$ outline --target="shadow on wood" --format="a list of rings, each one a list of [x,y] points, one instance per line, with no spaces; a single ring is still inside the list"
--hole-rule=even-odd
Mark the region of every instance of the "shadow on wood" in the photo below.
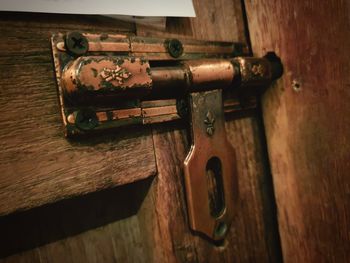
[[[0,258],[4,257],[53,242],[71,236],[129,217],[137,213],[148,191],[153,180],[153,177],[134,183],[105,190],[83,196],[62,201],[53,204],[6,216],[0,218]]]

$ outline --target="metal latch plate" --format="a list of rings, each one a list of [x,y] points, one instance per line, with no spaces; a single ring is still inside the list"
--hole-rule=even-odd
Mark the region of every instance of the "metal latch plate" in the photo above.
[[[247,52],[246,47],[239,43],[214,42],[189,40],[179,41],[169,39],[147,38],[118,34],[111,35],[103,34],[82,34],[74,32],[67,34],[56,34],[52,36],[51,41],[62,117],[66,136],[80,135],[93,131],[119,127],[132,124],[143,124],[167,121],[179,119],[181,114],[177,106],[177,99],[167,98],[165,107],[164,100],[155,100],[148,98],[144,100],[129,98],[130,94],[138,94],[145,96],[149,93],[152,80],[149,76],[149,63],[157,63],[164,60],[173,61],[206,58],[227,58]],[[242,105],[235,99],[227,99],[225,103],[225,111],[230,112],[242,109]],[[255,102],[253,97],[245,101],[244,109],[255,108]],[[116,100],[107,94],[118,92],[120,99]],[[181,50],[175,54],[173,50]],[[141,72],[135,72],[141,68]]]
[[[189,216],[192,228],[216,239],[222,239],[226,234],[233,216],[234,206],[237,199],[237,182],[235,162],[235,153],[231,145],[227,140],[222,98],[222,90],[214,90],[210,91],[191,93],[190,98],[191,122],[192,132],[192,144],[191,149],[184,163],[185,178]]]

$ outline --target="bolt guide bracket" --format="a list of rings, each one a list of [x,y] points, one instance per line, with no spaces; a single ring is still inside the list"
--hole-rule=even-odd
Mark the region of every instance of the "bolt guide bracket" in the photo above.
[[[192,143],[191,148],[184,162],[184,170],[188,215],[191,229],[201,233],[215,241],[224,239],[228,231],[236,209],[238,190],[235,152],[226,135],[224,114],[250,109],[256,107],[255,97],[251,95],[263,90],[282,75],[283,69],[280,59],[271,52],[261,58],[247,57],[248,51],[246,46],[239,43],[194,41],[189,40],[146,38],[127,35],[83,34],[76,31],[66,34],[56,34],[51,37],[52,50],[57,82],[60,107],[66,137],[75,137],[103,130],[112,130],[122,126],[130,125],[160,123],[177,120],[190,121]],[[244,105],[237,98],[237,94],[246,96]]]

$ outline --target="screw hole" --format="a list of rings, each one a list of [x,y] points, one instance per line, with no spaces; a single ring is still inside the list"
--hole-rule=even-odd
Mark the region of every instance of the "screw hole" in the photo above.
[[[228,228],[227,224],[225,222],[221,222],[216,226],[215,231],[215,233],[214,234],[216,238],[223,238],[227,232]]]
[[[301,89],[301,83],[299,81],[295,80],[293,80],[292,83],[292,87],[294,91],[299,92]]]

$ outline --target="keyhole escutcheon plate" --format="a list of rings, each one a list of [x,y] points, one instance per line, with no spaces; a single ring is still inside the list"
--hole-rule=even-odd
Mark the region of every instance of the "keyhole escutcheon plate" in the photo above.
[[[196,92],[190,94],[191,123],[192,141],[191,149],[184,162],[184,166],[186,193],[190,225],[193,230],[200,232],[215,240],[220,240],[224,238],[229,230],[230,225],[234,215],[235,206],[238,196],[237,176],[235,151],[228,140],[226,135],[222,96],[222,90],[217,89],[212,91]]]

